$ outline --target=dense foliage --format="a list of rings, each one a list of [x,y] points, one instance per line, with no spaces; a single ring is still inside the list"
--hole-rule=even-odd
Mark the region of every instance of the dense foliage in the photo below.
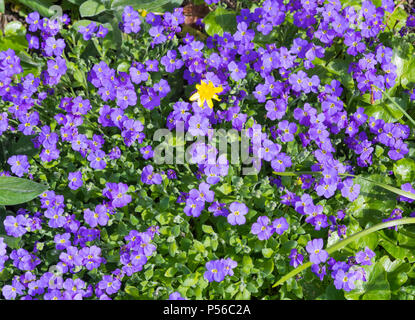
[[[56,19],[44,17],[37,10],[28,14],[24,23],[9,22],[0,41],[0,286],[4,299],[392,299],[415,299],[415,209],[414,85],[415,81],[414,16],[406,13],[394,0],[371,1],[267,0],[232,10],[214,0],[205,1],[212,11],[199,23],[204,32],[183,27],[185,16],[175,1],[159,1],[161,13],[155,13],[135,1],[87,1],[79,7],[82,17],[100,16],[96,19],[72,21],[67,13]]]

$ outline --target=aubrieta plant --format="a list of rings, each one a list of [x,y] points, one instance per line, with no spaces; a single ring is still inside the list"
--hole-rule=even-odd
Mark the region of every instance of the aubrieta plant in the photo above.
[[[0,147],[3,152],[0,176],[25,178],[48,185],[49,190],[24,205],[2,207],[0,211],[0,287],[4,299],[80,300],[85,299],[356,299],[414,299],[415,229],[398,225],[413,223],[415,163],[414,124],[414,35],[410,33],[415,17],[407,14],[391,0],[361,1],[265,0],[233,12],[217,1],[206,1],[212,10],[203,21],[205,32],[185,32],[183,8],[160,14],[125,6],[119,25],[88,21],[72,22],[67,14],[53,21],[34,12],[26,16],[28,50],[22,53],[10,49],[0,52]],[[122,40],[120,46],[108,38],[118,31]],[[161,161],[171,153],[174,161]],[[170,145],[161,155],[160,145]],[[220,136],[229,139],[220,147]],[[233,158],[236,143],[239,157]]]

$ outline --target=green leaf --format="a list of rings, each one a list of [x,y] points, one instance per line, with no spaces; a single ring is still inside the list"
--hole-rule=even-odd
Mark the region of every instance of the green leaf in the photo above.
[[[405,218],[384,222],[367,229],[359,232],[327,248],[326,250],[329,254],[329,255],[343,248],[349,244],[363,237],[379,230],[395,226],[409,224],[415,224],[415,218]],[[312,266],[311,262],[307,262],[293,270],[284,276],[273,285],[273,287],[279,286],[299,273],[308,268]]]
[[[385,269],[384,269],[382,261],[378,261],[373,265],[369,266],[365,266],[367,280],[366,282],[358,281],[354,290],[345,293],[345,297],[348,299],[356,300],[360,298],[363,300],[386,300],[390,299],[391,295],[390,287]]]
[[[396,177],[403,182],[411,182],[415,180],[415,161],[409,158],[403,158],[394,163],[393,167],[393,171]]]
[[[213,234],[214,232],[213,228],[211,227],[213,226],[207,225],[202,225],[202,228],[203,232],[207,233],[208,234]]]
[[[49,0],[18,0],[18,2],[28,7],[34,11],[40,12],[39,13],[39,14],[46,17],[50,17],[54,15],[54,11],[49,9],[53,4],[53,1]]]
[[[171,11],[175,8],[180,7],[183,1],[184,0],[114,0],[111,5],[111,8],[117,11],[122,12],[126,6],[132,6],[135,10],[142,9],[151,12],[160,12]]]
[[[0,205],[14,205],[24,203],[29,201],[33,199],[41,194],[49,188],[44,185],[25,179],[14,177],[4,176],[0,178]]]
[[[395,9],[392,14],[388,17],[389,19],[387,25],[388,26],[390,30],[399,30],[406,25],[406,20],[408,16],[408,15],[404,9],[400,6],[396,8]]]
[[[32,139],[36,136],[32,135],[34,136],[21,136],[17,142],[17,143],[13,145],[13,148],[11,148],[10,156],[15,155],[27,155],[28,157],[32,157],[38,153],[38,149],[35,148]]]
[[[19,21],[11,21],[6,25],[4,29],[4,33],[6,37],[13,36],[23,36],[26,34],[26,30],[22,23]]]
[[[130,286],[126,286],[125,288],[125,292],[131,296],[135,298],[139,298],[140,296],[139,291],[136,287]]]
[[[4,0],[0,0],[0,13],[5,13],[5,7]]]
[[[350,65],[351,59],[347,60],[336,59],[332,61],[326,66],[326,69],[335,75],[339,78],[339,80],[344,87],[350,90],[354,90],[354,81],[351,75],[348,70]]]
[[[107,11],[106,10],[105,6],[101,3],[93,0],[89,0],[85,2],[80,6],[79,10],[81,17],[90,17],[95,16],[105,11]]]
[[[229,32],[234,33],[236,30],[236,12],[227,10],[219,6],[215,11],[210,12],[203,20],[205,24],[205,29],[207,33],[211,36],[217,34],[223,36],[223,32]]]

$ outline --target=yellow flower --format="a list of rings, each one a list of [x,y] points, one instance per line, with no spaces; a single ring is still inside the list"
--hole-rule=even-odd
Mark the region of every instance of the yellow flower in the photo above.
[[[220,100],[217,95],[217,93],[219,93],[223,91],[223,90],[222,86],[217,87],[216,88],[210,80],[208,84],[202,80],[200,85],[196,85],[197,92],[190,97],[190,101],[196,101],[197,99],[198,105],[199,107],[203,107],[205,101],[206,101],[208,106],[212,109],[213,108],[213,104],[212,99],[214,99],[218,101],[220,101]]]
[[[148,13],[147,11],[143,9],[140,9],[138,10],[142,17],[146,17]]]

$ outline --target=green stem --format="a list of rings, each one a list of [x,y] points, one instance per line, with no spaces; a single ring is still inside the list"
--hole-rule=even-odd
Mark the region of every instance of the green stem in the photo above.
[[[343,240],[338,242],[331,246],[326,249],[329,255],[341,249],[352,242],[357,240],[364,236],[368,235],[379,230],[400,225],[411,224],[415,224],[415,218],[405,218],[384,222],[367,229],[359,232]],[[306,269],[312,265],[310,261],[293,270],[284,276],[278,281],[272,286],[274,287],[279,286],[302,271]]]
[[[379,90],[391,101],[394,106],[406,116],[411,123],[415,126],[415,120],[400,106],[397,102],[393,100],[389,94],[385,91],[382,91],[381,89],[374,85],[371,85],[374,87]]]
[[[402,190],[384,183],[374,181],[363,177],[345,173],[343,174],[339,174],[340,176],[347,177],[351,177],[361,179],[376,185],[382,188],[399,195],[411,199],[415,200],[415,194]],[[274,172],[276,171],[272,172],[280,176],[297,176],[305,174],[311,174],[309,175],[318,174],[322,175],[322,172],[318,171],[309,171],[287,172]]]

